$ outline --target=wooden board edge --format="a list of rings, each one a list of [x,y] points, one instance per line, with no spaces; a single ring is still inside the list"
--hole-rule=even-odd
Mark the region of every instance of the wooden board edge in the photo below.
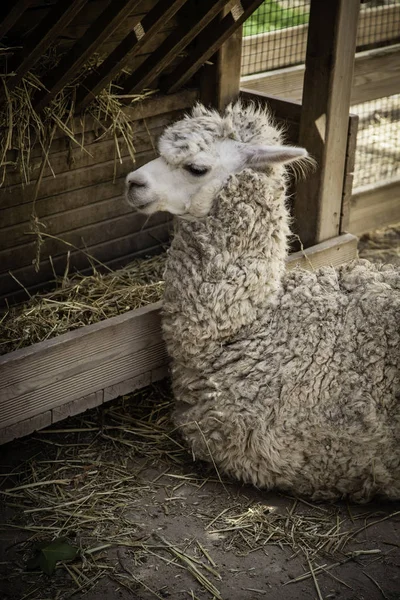
[[[133,319],[140,318],[150,312],[159,312],[162,305],[162,301],[150,304],[107,319],[60,335],[54,338],[40,342],[27,347],[19,349],[4,355],[0,356],[0,377],[1,375],[1,368],[12,362],[20,360],[58,346],[63,345],[67,342],[74,341],[88,336],[114,325],[120,325]]]
[[[287,258],[286,267],[288,271],[298,268],[309,270],[315,270],[322,266],[328,265],[335,267],[357,258],[357,248],[358,238],[354,235],[347,233],[330,239],[303,250],[293,253]]]
[[[15,439],[23,437],[70,417],[84,412],[95,407],[124,395],[129,394],[137,390],[162,380],[168,377],[169,371],[168,364],[147,371],[137,376],[84,397],[72,401],[34,416],[30,418],[6,427],[0,430],[0,445],[10,442]]]
[[[360,187],[353,190],[350,207],[349,215],[348,230],[355,235],[360,235],[369,231],[393,224],[400,221],[400,176],[390,181],[379,184],[379,182]]]

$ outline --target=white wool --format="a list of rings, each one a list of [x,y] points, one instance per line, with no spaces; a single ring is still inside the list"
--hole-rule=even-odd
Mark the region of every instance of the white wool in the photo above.
[[[196,213],[195,201],[182,198],[186,206],[179,219],[166,264],[163,330],[172,364],[173,387],[176,400],[174,419],[196,458],[215,462],[218,468],[240,480],[268,489],[276,488],[316,499],[333,499],[345,497],[362,502],[379,495],[392,499],[400,498],[400,271],[392,266],[374,266],[366,261],[355,261],[336,270],[328,266],[311,273],[300,269],[285,274],[289,220],[286,204],[285,170],[280,164],[259,168],[259,162],[235,167],[220,180],[214,173],[215,186],[211,198],[203,191],[203,212]],[[266,112],[239,104],[229,107],[223,117],[198,105],[191,115],[167,129],[160,142],[161,159],[168,169],[174,172],[189,159],[213,157],[220,143],[233,138],[238,144],[267,156],[263,145],[276,146],[279,160],[285,162],[281,136]],[[155,166],[144,172],[148,199],[153,189]],[[131,197],[133,205],[141,197],[134,192]]]

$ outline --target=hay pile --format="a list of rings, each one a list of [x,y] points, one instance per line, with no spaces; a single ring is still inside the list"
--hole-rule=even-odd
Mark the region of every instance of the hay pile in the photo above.
[[[123,109],[127,105],[140,101],[151,95],[155,91],[145,91],[141,94],[124,95],[122,100],[118,95],[120,88],[118,81],[125,75],[124,71],[112,82],[96,96],[80,116],[81,127],[75,132],[76,91],[81,82],[101,63],[101,57],[94,54],[74,78],[55,97],[42,111],[38,112],[34,107],[35,96],[46,89],[41,79],[56,65],[60,58],[54,51],[43,56],[33,71],[29,71],[16,86],[10,86],[12,75],[7,73],[5,59],[9,59],[13,52],[13,48],[7,48],[2,54],[0,46],[0,77],[3,94],[3,101],[0,106],[0,129],[4,132],[0,139],[0,186],[4,183],[8,169],[18,170],[23,183],[28,184],[31,180],[33,150],[37,148],[41,150],[41,167],[37,181],[37,188],[40,184],[41,174],[45,166],[51,167],[49,151],[56,130],[60,129],[70,142],[85,151],[85,140],[78,137],[83,133],[85,116],[93,117],[98,133],[98,139],[110,133],[114,139],[116,160],[121,160],[121,141],[125,144],[133,161],[135,160],[134,136],[132,126]]]
[[[0,355],[57,336],[61,334],[158,301],[162,297],[164,286],[162,279],[166,256],[159,255],[146,259],[137,259],[120,270],[103,273],[96,269],[90,277],[77,274],[69,275],[67,270],[63,278],[56,278],[56,289],[46,294],[36,294],[23,304],[7,309],[2,316],[0,322]]]
[[[377,524],[400,516],[395,507],[386,512],[374,512],[374,508],[311,504],[303,500],[264,494],[249,499],[250,489],[222,479],[210,466],[194,465],[170,419],[173,403],[171,392],[166,384],[158,384],[78,416],[12,444],[11,453],[13,457],[25,452],[26,458],[2,469],[4,506],[14,515],[0,529],[20,538],[18,545],[13,540],[13,553],[17,545],[19,560],[4,564],[8,580],[14,576],[14,585],[21,583],[31,599],[56,598],[65,599],[88,590],[103,579],[109,579],[140,597],[139,589],[146,590],[146,597],[176,597],[157,588],[157,571],[165,567],[169,582],[178,578],[180,591],[186,586],[188,598],[228,598],[221,590],[222,580],[229,581],[234,575],[227,567],[229,556],[239,556],[241,563],[259,553],[267,569],[271,561],[271,548],[281,549],[284,556],[298,557],[303,568],[299,575],[287,575],[282,583],[293,585],[309,579],[321,600],[318,578],[327,573],[346,587],[350,585],[340,579],[342,565],[351,562],[385,560],[386,554],[364,533]],[[24,567],[36,544],[56,539],[63,537],[80,551],[75,561],[60,563],[51,578],[37,570],[29,573]],[[185,518],[197,527],[197,536],[192,538],[193,528],[179,538],[179,523]],[[222,547],[209,543],[216,539],[221,539]],[[155,521],[155,511],[163,516]],[[101,597],[101,589],[97,588],[97,597]]]

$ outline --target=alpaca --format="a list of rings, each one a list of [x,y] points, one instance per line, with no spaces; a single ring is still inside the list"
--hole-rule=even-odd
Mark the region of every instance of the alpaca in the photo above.
[[[285,273],[290,221],[286,204],[286,163],[305,160],[306,150],[283,145],[282,135],[266,110],[237,103],[228,107],[222,116],[197,104],[191,115],[167,128],[159,142],[160,157],[126,176],[127,200],[134,208],[148,214],[164,209],[178,216],[175,235],[167,258],[163,312],[163,332],[172,364],[172,379],[176,406],[173,417],[196,458],[212,461],[218,469],[233,477],[262,488],[274,488],[318,500],[348,499],[364,503],[376,495],[391,499],[400,498],[400,271],[390,266],[374,266],[366,261],[355,261],[335,269],[327,266],[313,272],[300,269]]]

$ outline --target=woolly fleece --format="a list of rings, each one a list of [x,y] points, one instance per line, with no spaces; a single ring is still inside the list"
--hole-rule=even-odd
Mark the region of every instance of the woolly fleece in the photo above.
[[[299,270],[285,274],[289,222],[285,199],[285,176],[282,167],[274,167],[268,174],[247,170],[231,177],[215,199],[210,214],[196,221],[179,219],[167,262],[163,319],[164,335],[172,362],[172,375],[176,406],[174,417],[196,458],[214,462],[219,469],[236,478],[263,488],[277,488],[321,501],[346,497],[363,503],[378,494],[391,499],[400,498],[400,272],[391,266],[374,266],[366,261],[356,261],[336,269],[325,267],[314,272]],[[228,110],[229,134],[241,139],[244,131],[252,131],[252,141],[271,142],[271,121],[268,114],[236,105]],[[198,135],[197,121],[206,118],[204,109],[197,109],[194,115],[168,129],[160,147],[172,152],[174,142],[182,153],[182,132],[174,139],[174,129],[192,124]],[[216,136],[225,135],[224,125],[219,125]],[[209,120],[218,122],[216,113],[209,113]],[[203,136],[206,144],[211,143],[206,130]],[[246,127],[246,114],[250,117],[251,127]]]

